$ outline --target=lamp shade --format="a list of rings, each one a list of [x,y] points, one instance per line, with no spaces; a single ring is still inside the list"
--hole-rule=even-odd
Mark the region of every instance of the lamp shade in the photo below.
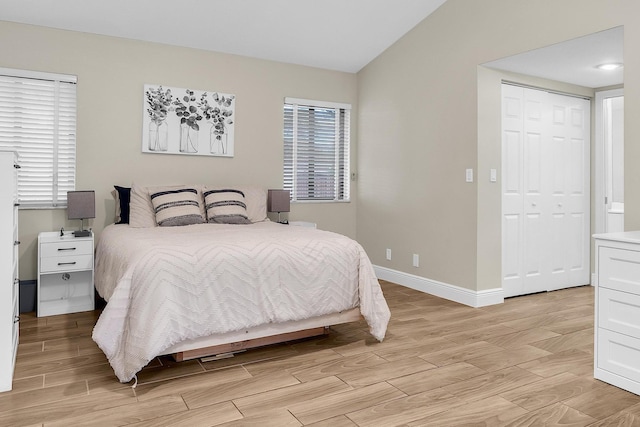
[[[267,212],[290,212],[290,194],[288,190],[276,189],[268,189],[267,208]]]
[[[67,192],[67,213],[68,219],[82,219],[95,218],[95,192],[92,190],[88,191],[71,191]]]

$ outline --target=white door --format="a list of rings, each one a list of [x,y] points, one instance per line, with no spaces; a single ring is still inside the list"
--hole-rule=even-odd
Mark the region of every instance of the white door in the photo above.
[[[504,84],[503,89],[503,117],[502,121],[503,141],[502,171],[503,195],[503,234],[502,238],[503,258],[503,288],[506,297],[581,285],[589,283],[589,133],[589,101],[583,99]]]

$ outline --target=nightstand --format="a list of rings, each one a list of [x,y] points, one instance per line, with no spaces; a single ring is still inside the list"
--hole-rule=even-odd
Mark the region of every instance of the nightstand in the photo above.
[[[37,292],[37,317],[93,310],[94,308],[94,238],[93,233],[86,237],[75,237],[70,232],[61,236],[59,232],[41,232],[38,237],[38,269]]]
[[[317,227],[316,223],[303,221],[291,221],[290,220],[289,225],[293,226],[297,226],[313,228],[317,228]]]

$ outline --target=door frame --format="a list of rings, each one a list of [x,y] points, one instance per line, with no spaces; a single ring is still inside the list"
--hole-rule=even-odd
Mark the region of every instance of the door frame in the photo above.
[[[605,163],[606,160],[604,138],[603,113],[602,103],[606,99],[620,96],[624,96],[624,88],[614,89],[595,92],[595,144],[594,149],[595,177],[594,182],[595,186],[594,193],[594,211],[595,217],[594,234],[606,232],[606,223],[607,209],[604,200],[606,192],[606,186]]]

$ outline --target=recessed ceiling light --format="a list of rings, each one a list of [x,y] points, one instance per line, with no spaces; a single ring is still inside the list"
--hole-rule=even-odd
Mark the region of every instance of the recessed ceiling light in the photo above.
[[[615,70],[622,67],[624,65],[621,63],[606,63],[598,65],[597,64],[596,68],[608,71]]]

